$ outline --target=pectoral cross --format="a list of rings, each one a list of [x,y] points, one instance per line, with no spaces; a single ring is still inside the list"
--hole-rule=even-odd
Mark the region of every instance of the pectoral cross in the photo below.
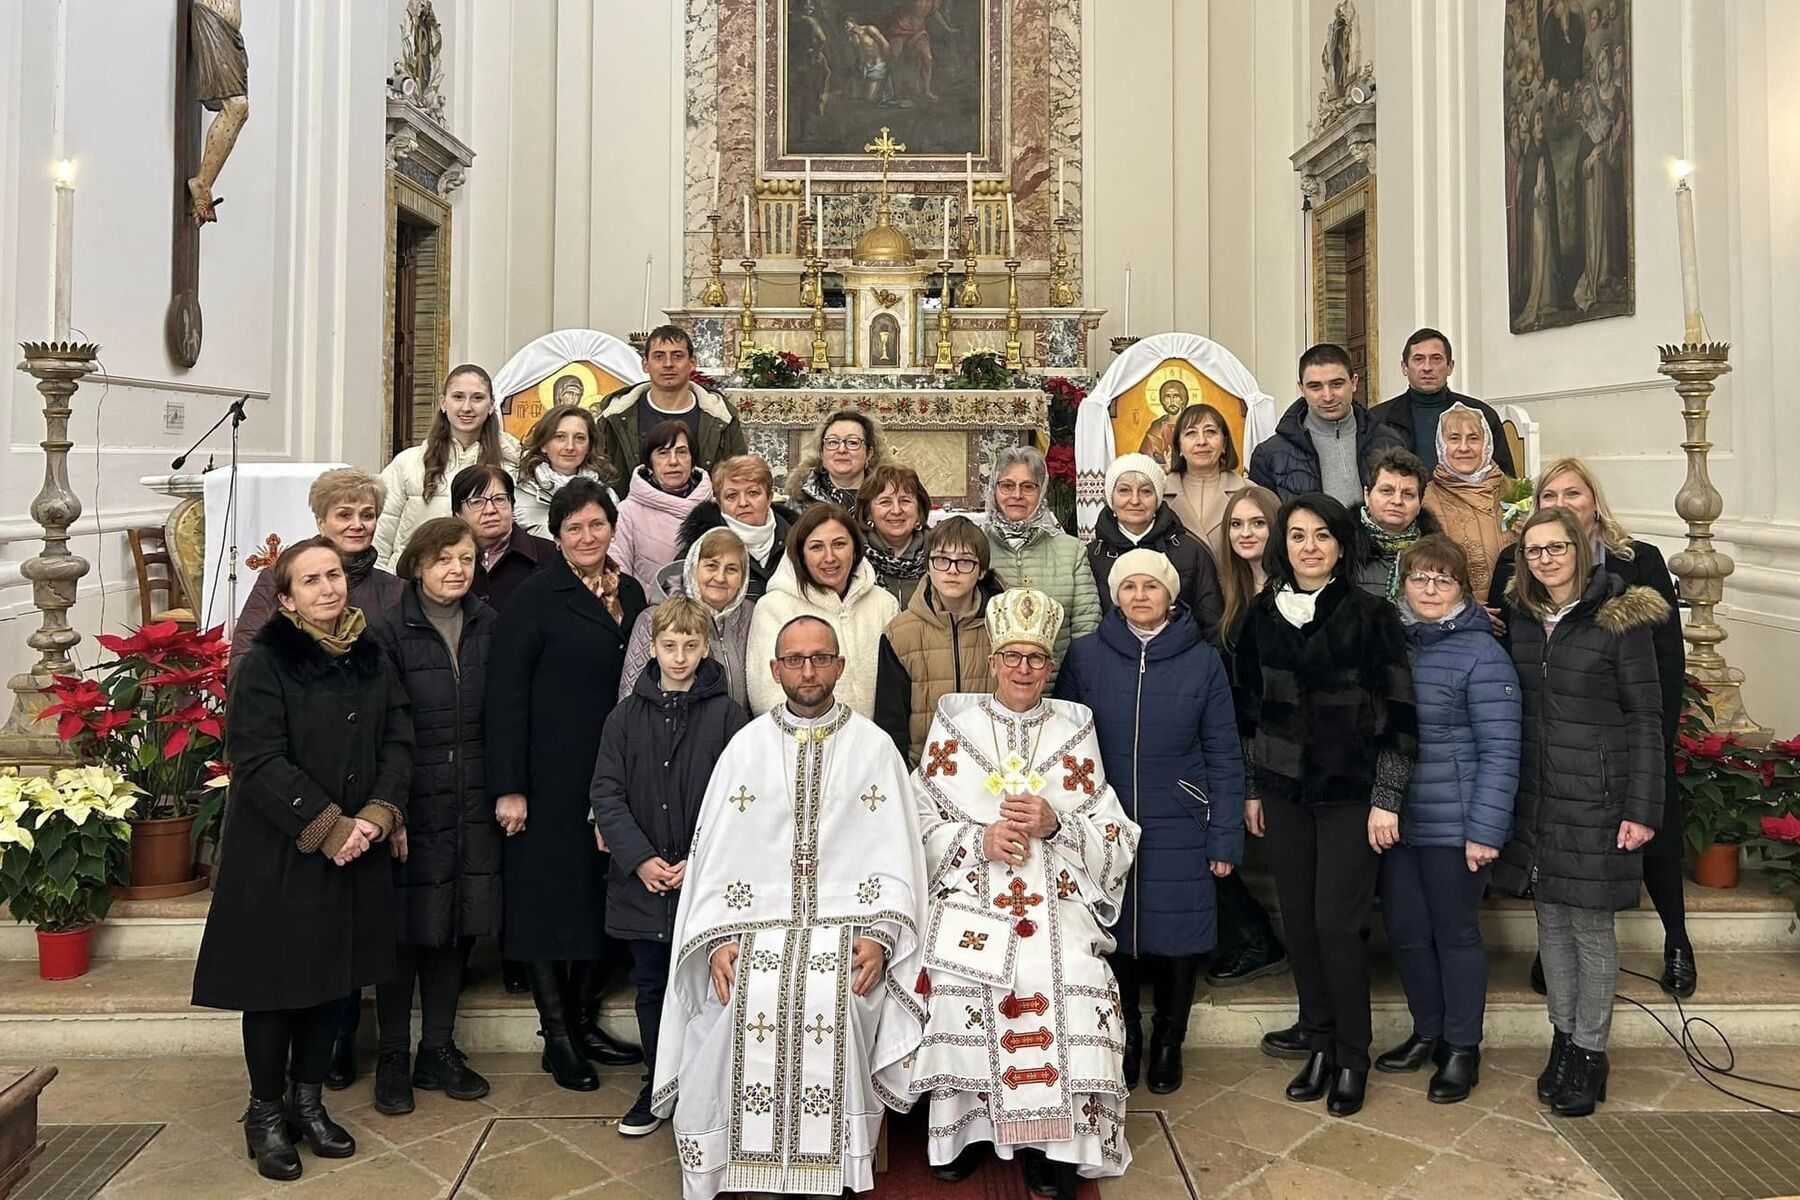
[[[1029,764],[1015,751],[1007,756],[1000,765],[1003,770],[990,771],[986,781],[987,790],[994,796],[1009,795],[1036,794],[1044,787],[1044,780],[1034,771],[1027,771]]]

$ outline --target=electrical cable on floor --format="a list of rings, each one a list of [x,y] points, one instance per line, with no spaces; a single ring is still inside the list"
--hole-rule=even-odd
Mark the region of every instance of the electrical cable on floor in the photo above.
[[[1722,1094],[1760,1109],[1792,1119],[1800,1120],[1800,1111],[1790,1111],[1731,1090],[1714,1080],[1714,1074],[1739,1082],[1787,1092],[1800,1092],[1800,1085],[1779,1083],[1741,1074],[1736,1071],[1736,1053],[1723,1031],[1709,1018],[1686,1015],[1680,997],[1671,995],[1680,1023],[1679,1035],[1650,1005],[1617,991],[1615,998],[1637,1007],[1657,1023],[1681,1051],[1698,1078]],[[1693,1035],[1694,1028],[1704,1028],[1716,1036],[1725,1056],[1722,1066],[1712,1060]],[[1655,977],[1620,966],[1620,973],[1660,986],[1660,980]]]

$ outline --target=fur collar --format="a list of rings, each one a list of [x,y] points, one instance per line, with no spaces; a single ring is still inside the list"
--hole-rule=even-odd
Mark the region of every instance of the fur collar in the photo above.
[[[1615,636],[1634,629],[1652,627],[1668,619],[1672,611],[1665,598],[1648,586],[1631,585],[1601,602],[1595,613],[1595,623]]]
[[[255,643],[267,648],[284,671],[303,683],[328,677],[335,669],[338,661],[327,655],[310,636],[277,612],[271,615],[256,635]],[[366,678],[379,674],[381,667],[381,650],[366,628],[341,661],[359,676]]]

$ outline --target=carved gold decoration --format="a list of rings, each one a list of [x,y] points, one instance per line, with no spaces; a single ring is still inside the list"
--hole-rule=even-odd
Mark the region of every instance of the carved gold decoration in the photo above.
[[[1066,236],[1069,223],[1067,218],[1059,216],[1053,222],[1056,232],[1049,289],[1049,302],[1052,307],[1066,308],[1075,306],[1078,300],[1078,293],[1069,276],[1069,258]]]
[[[721,217],[715,211],[708,218],[710,228],[709,277],[696,302],[701,307],[724,307],[728,301],[722,275],[722,252],[720,234]]]
[[[951,316],[952,298],[950,284],[950,270],[953,265],[953,260],[943,259],[937,265],[943,280],[941,289],[938,319],[938,334],[936,360],[933,365],[934,372],[947,373],[954,369],[951,336]]]
[[[977,217],[971,212],[963,217],[965,238],[964,253],[966,260],[965,276],[958,294],[958,306],[966,308],[981,307],[982,299],[976,279],[978,265],[976,236],[977,232]]]
[[[1008,273],[1008,301],[1006,323],[1005,364],[1008,369],[1018,370],[1023,368],[1020,336],[1021,322],[1019,309],[1018,276],[1021,260],[1009,259],[1005,263]]]
[[[739,330],[737,370],[742,371],[747,370],[756,351],[754,309],[754,270],[756,263],[753,258],[746,257],[741,262],[744,278]]]
[[[808,277],[811,285],[812,325],[813,334],[811,368],[815,372],[829,371],[831,365],[828,354],[822,273],[825,263],[824,258],[810,258],[807,263],[811,269]]]
[[[903,299],[901,295],[887,289],[878,289],[872,294],[882,309],[891,309]]]

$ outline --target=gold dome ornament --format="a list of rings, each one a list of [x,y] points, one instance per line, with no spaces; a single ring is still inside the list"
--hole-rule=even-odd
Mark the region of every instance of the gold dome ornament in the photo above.
[[[881,160],[881,177],[875,224],[859,237],[853,249],[852,258],[857,265],[872,266],[900,265],[909,267],[914,261],[912,245],[904,233],[892,225],[890,196],[888,190],[888,172],[890,161],[896,154],[905,152],[906,145],[892,140],[889,127],[882,126],[879,138],[863,147],[865,152],[876,155]]]

